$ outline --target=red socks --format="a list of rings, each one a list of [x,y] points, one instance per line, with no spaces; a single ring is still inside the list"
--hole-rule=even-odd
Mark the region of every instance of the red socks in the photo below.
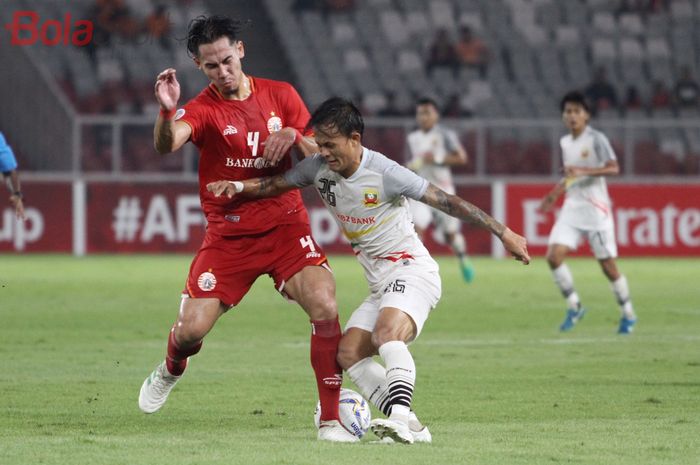
[[[189,356],[197,354],[200,350],[202,346],[202,341],[200,341],[193,346],[182,350],[176,343],[174,335],[174,331],[171,330],[168,340],[166,362],[166,366],[169,373],[175,376],[180,376],[185,370],[187,366],[187,359]]]
[[[311,320],[312,328],[310,357],[312,366],[315,372],[321,406],[321,421],[339,419],[339,398],[342,381],[342,370],[337,361],[338,344],[341,337],[341,332],[338,318],[331,320]]]

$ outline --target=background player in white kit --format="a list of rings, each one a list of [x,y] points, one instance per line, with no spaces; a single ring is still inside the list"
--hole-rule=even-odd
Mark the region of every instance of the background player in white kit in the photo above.
[[[447,193],[383,155],[362,146],[363,120],[356,107],[345,99],[333,98],[323,103],[313,114],[310,121],[320,153],[307,158],[283,175],[242,181],[217,181],[206,186],[215,195],[264,197],[278,194],[298,187],[315,186],[327,207],[334,215],[364,270],[371,294],[350,317],[339,346],[338,361],[366,397],[390,418],[372,420],[372,430],[381,438],[387,437],[402,443],[430,442],[430,434],[410,411],[416,376],[415,364],[406,344],[418,336],[431,310],[437,303],[441,294],[441,283],[437,265],[417,236],[411,222],[406,198],[413,198],[490,231],[501,239],[506,249],[525,264],[530,263],[525,240],[472,204]],[[371,359],[377,353],[384,362],[384,367]]]
[[[416,122],[420,128],[408,134],[407,142],[411,158],[406,166],[448,194],[455,194],[456,190],[452,178],[451,167],[467,164],[468,155],[455,132],[439,124],[440,116],[436,102],[429,98],[422,98],[416,104]],[[442,211],[432,208],[426,204],[412,199],[409,202],[414,225],[418,236],[422,241],[426,230],[432,222],[435,226],[437,238],[441,241],[449,244],[458,258],[464,281],[471,282],[474,278],[474,269],[466,253],[466,242],[461,232],[461,224],[460,220]]]
[[[611,202],[604,177],[618,175],[619,167],[615,154],[606,136],[587,125],[590,118],[589,106],[581,92],[570,92],[564,96],[561,102],[564,123],[571,132],[560,139],[565,176],[542,201],[540,209],[544,211],[550,210],[560,195],[566,191],[564,205],[550,234],[547,258],[555,282],[566,299],[568,306],[565,319],[560,327],[560,331],[569,331],[586,313],[575,290],[572,274],[563,261],[570,250],[575,250],[583,236],[587,238],[594,255],[599,262],[603,272],[610,281],[612,290],[620,306],[621,314],[618,333],[625,334],[631,333],[636,321],[626,277],[618,271],[615,260],[617,253]]]

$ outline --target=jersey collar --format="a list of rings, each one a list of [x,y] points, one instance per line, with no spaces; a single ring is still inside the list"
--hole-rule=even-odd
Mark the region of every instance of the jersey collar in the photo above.
[[[353,180],[360,176],[361,171],[364,167],[369,157],[369,150],[365,147],[363,145],[362,150],[362,155],[360,163],[357,169],[351,176],[347,178],[348,181]]]

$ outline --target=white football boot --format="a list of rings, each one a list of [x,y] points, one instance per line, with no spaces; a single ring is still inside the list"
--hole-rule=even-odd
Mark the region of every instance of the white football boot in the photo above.
[[[387,436],[396,442],[407,444],[411,444],[415,441],[409,428],[408,424],[388,419],[375,419],[370,422],[370,427],[374,434],[382,440]]]
[[[420,422],[415,413],[412,410],[409,415],[409,422],[408,420],[409,429],[413,437],[414,443],[432,443],[432,437],[430,432],[428,428]],[[380,442],[385,443],[392,443],[395,441],[390,437],[385,435]]]
[[[338,442],[351,443],[361,441],[358,437],[351,433],[342,426],[338,420],[328,420],[324,421],[321,421],[319,426],[317,439],[323,441]]]
[[[408,423],[410,431],[413,437],[414,442],[419,443],[432,443],[432,437],[430,432],[427,427],[420,422],[415,414],[412,410],[409,415],[409,419]]]
[[[181,376],[175,376],[170,374],[167,370],[165,360],[155,368],[155,369],[145,380],[140,390],[139,399],[139,408],[145,413],[153,413],[159,410],[166,401],[170,392]]]

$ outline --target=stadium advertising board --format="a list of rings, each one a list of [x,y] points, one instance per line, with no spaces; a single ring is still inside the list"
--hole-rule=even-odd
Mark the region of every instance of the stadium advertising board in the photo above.
[[[89,183],[87,190],[87,252],[175,252],[192,253],[198,249],[203,239],[205,220],[200,208],[199,198],[194,184],[182,183],[174,183],[150,185],[121,183]]]
[[[700,185],[661,184],[609,184],[609,191],[614,203],[613,208],[620,256],[700,256]],[[552,184],[509,184],[506,189],[506,219],[508,224],[527,237],[530,254],[541,255],[546,251],[548,235],[555,220],[555,213],[544,214],[537,209],[542,197],[551,189]],[[576,253],[588,255],[588,245],[582,245]],[[557,206],[561,207],[561,199]]]
[[[84,190],[74,190],[72,183],[27,181],[22,184],[25,193],[26,221],[17,221],[9,204],[0,209],[0,252],[44,252],[107,253],[132,252],[157,253],[162,252],[191,254],[197,250],[204,236],[205,220],[201,212],[195,183],[146,184],[115,182],[89,182]],[[656,184],[617,184],[609,187],[613,199],[618,244],[621,256],[700,256],[700,185]],[[542,255],[546,252],[547,239],[555,218],[554,213],[545,214],[537,210],[540,200],[551,188],[550,184],[516,184],[506,184],[504,199],[506,224],[527,237],[531,255]],[[315,240],[329,253],[351,253],[351,249],[331,214],[312,190],[305,190],[304,195]],[[463,231],[467,240],[469,253],[476,255],[491,254],[491,238],[483,231],[464,224]],[[494,210],[489,185],[459,187],[458,194],[490,213]],[[449,248],[437,240],[430,229],[426,235],[426,245],[434,254],[450,254]],[[577,253],[588,254],[588,245],[583,245]],[[85,220],[75,222],[75,211]]]
[[[16,218],[14,210],[9,204],[3,201],[0,205],[0,252],[16,251],[21,252],[70,252],[72,248],[72,186],[68,183],[56,183],[26,182],[22,184],[25,202],[25,220],[21,221]]]

